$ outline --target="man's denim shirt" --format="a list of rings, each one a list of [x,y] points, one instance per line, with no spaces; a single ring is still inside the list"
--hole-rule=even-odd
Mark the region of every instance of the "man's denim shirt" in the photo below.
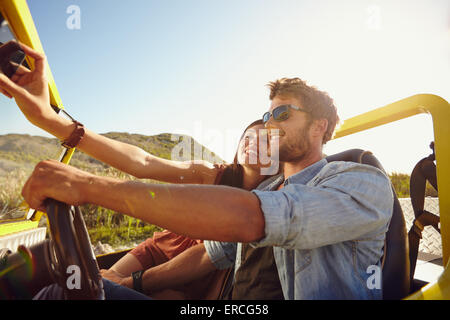
[[[381,261],[385,237],[393,210],[393,195],[389,179],[382,171],[372,166],[349,162],[336,161],[328,163],[325,158],[286,179],[284,188],[275,191],[284,180],[282,175],[272,177],[262,183],[253,193],[259,198],[265,219],[265,237],[252,245],[256,247],[273,246],[274,255],[283,292],[285,299],[382,299]],[[205,241],[205,246],[209,256],[217,268],[222,269],[240,265],[240,244],[211,241]]]

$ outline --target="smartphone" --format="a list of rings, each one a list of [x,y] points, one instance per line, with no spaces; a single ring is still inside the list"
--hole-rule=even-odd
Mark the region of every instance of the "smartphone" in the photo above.
[[[24,62],[25,58],[25,54],[22,50],[17,42],[13,41],[9,41],[3,44],[0,41],[0,72],[4,73],[10,79],[15,73],[18,67]]]

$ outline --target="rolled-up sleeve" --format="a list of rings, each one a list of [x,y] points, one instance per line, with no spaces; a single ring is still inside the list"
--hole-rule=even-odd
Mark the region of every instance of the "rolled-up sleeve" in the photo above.
[[[237,245],[238,244],[229,242],[209,241],[204,241],[204,245],[207,253],[211,261],[217,269],[226,269],[231,267],[235,264]]]
[[[380,170],[370,166],[353,163],[334,162],[327,165],[318,175],[305,185],[301,184],[291,183],[278,191],[251,191],[260,199],[261,209],[265,218],[265,237],[259,241],[251,244],[255,246],[278,246],[290,249],[310,249],[348,240],[356,240],[362,238],[371,237],[386,231],[392,214],[393,206],[393,195],[391,185],[387,176]]]

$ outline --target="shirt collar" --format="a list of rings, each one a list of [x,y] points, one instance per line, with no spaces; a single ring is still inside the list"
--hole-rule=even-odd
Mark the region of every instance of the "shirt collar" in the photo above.
[[[285,186],[291,183],[300,184],[306,184],[316,176],[328,162],[325,158],[311,165],[299,172],[291,176],[285,181],[283,174],[279,174],[269,178],[262,182],[256,189],[261,190],[274,190],[278,188],[280,184],[284,182]]]
[[[316,176],[328,162],[325,158],[309,166],[297,173],[296,173],[285,180],[284,184],[287,185],[292,183],[299,184],[306,184]]]
[[[261,190],[273,190],[277,188],[284,180],[284,178],[283,174],[278,174],[263,181],[256,189]]]

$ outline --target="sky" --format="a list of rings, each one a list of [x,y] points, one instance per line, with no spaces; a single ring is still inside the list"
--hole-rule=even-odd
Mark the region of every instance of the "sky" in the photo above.
[[[129,1],[107,0],[27,0],[65,108],[71,115],[90,129],[99,133],[115,131],[150,135],[168,132],[188,134],[226,160],[231,161],[236,150],[239,136],[248,124],[261,117],[270,104],[267,82],[284,77],[299,77],[329,94],[334,100],[342,120],[419,93],[433,93],[450,101],[450,2],[446,0],[368,0],[343,1],[327,0],[245,0],[214,1],[202,0],[137,0]],[[433,139],[431,115],[423,114],[348,137],[329,142],[323,151],[329,154],[352,148],[372,150],[388,172],[410,173],[417,162],[430,153],[429,144]],[[29,124],[12,100],[0,97],[0,134],[15,133],[48,136],[45,132]],[[79,9],[79,20],[73,20],[74,11],[67,10],[74,5]]]

